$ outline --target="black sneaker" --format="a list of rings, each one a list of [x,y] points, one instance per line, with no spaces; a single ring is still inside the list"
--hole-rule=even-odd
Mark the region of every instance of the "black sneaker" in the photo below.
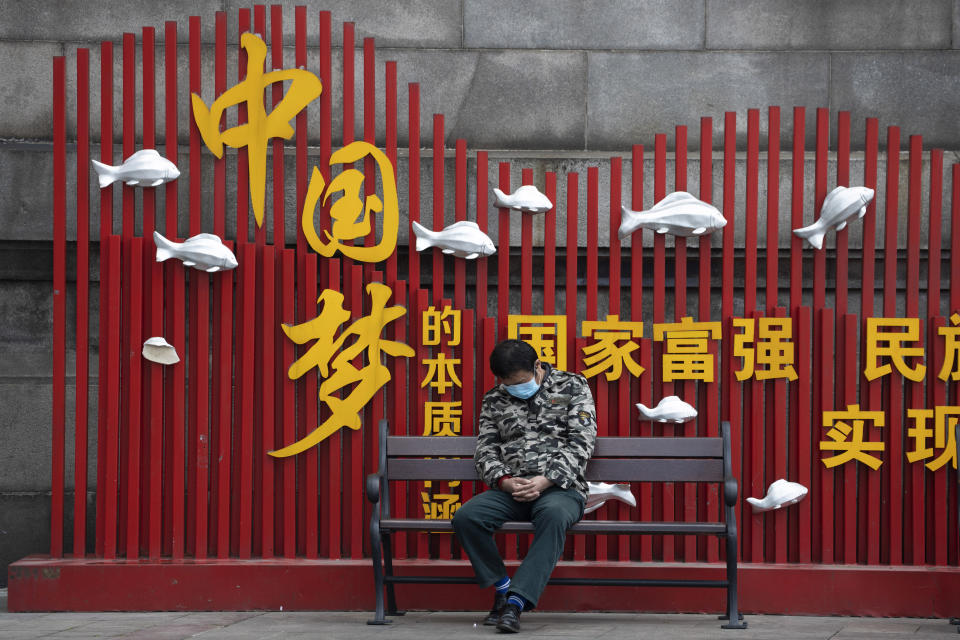
[[[507,598],[506,594],[497,592],[496,591],[493,606],[489,613],[483,621],[483,626],[492,626],[497,624],[500,618],[501,611],[506,603]]]
[[[496,625],[497,629],[501,632],[510,633],[516,633],[520,631],[520,625],[519,620],[521,612],[520,608],[511,603],[507,603],[504,608]]]

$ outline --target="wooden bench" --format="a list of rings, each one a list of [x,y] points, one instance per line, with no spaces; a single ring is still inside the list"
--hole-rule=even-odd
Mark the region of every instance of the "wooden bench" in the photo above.
[[[746,629],[747,624],[739,613],[737,602],[737,534],[734,508],[737,501],[737,482],[732,473],[732,466],[729,423],[723,422],[720,437],[598,437],[594,454],[588,464],[585,477],[591,482],[684,482],[717,483],[723,496],[723,519],[715,522],[658,522],[583,520],[572,526],[568,534],[671,535],[708,535],[726,539],[726,580],[715,580],[589,578],[552,578],[548,584],[586,586],[719,587],[728,590],[724,628]],[[387,420],[379,424],[379,471],[366,477],[366,495],[373,505],[370,529],[376,596],[376,616],[369,624],[389,624],[384,615],[403,615],[396,607],[394,585],[399,583],[442,584],[474,583],[473,577],[397,575],[393,572],[391,535],[405,531],[453,532],[451,520],[392,517],[388,486],[391,481],[479,481],[474,465],[475,437],[425,437],[388,435]],[[499,532],[533,533],[530,522],[505,522]]]

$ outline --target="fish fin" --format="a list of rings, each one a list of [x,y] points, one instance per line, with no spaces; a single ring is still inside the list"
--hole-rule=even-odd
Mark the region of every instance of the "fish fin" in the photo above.
[[[446,227],[446,229],[463,228],[465,227],[479,230],[478,224],[473,221],[465,220],[463,221],[456,222]]]
[[[455,250],[451,249],[444,248],[443,250],[442,248],[442,253],[447,255],[454,254],[455,252]]]
[[[668,227],[660,227],[656,229],[656,233],[661,234],[665,234],[669,231]]]
[[[208,273],[212,273],[216,272],[220,270],[220,266],[213,266],[205,270]]]
[[[480,255],[477,253],[471,253],[463,257],[466,259],[471,260],[476,258]]]
[[[98,175],[99,182],[99,186],[101,189],[110,185],[117,180],[115,167],[99,162],[95,160],[91,160],[95,170]]]
[[[668,421],[664,418],[660,418],[656,421],[663,423],[667,422]]]
[[[183,265],[188,267],[192,267],[196,265],[196,263],[191,261],[183,261]]]
[[[820,228],[818,224],[814,222],[814,224],[801,228],[793,230],[793,233],[799,237],[807,241],[809,245],[819,250],[823,245],[824,233]]]
[[[846,220],[837,225],[835,229],[836,231],[840,231],[844,229],[847,225],[847,221]]]
[[[126,185],[129,186],[136,186],[138,183],[139,182],[135,179],[133,179],[125,182]]]
[[[701,227],[695,228],[692,232],[692,234],[696,236],[704,234],[706,231],[706,227]]]
[[[162,178],[156,180],[148,186],[152,187],[155,187],[160,185],[164,182]]]
[[[866,205],[859,210],[858,215],[858,219],[864,217],[866,213],[867,209]]]
[[[175,244],[164,237],[158,232],[154,230],[153,235],[157,249],[156,254],[156,262],[162,262],[173,256],[172,249]]]
[[[205,233],[201,233],[189,238],[195,240],[199,239],[212,240],[222,242],[221,238],[215,234]]]

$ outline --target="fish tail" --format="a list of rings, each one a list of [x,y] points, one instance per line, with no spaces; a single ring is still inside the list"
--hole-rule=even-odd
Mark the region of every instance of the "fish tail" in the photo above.
[[[636,407],[637,406],[639,410],[645,413],[649,413],[651,409],[641,403],[637,403]]]
[[[629,236],[640,227],[637,213],[632,211],[625,206],[621,206],[621,224],[618,231],[618,237],[622,240]]]
[[[503,207],[508,206],[503,203],[507,197],[504,192],[497,188],[493,188],[493,191],[496,197],[496,205]]]
[[[162,262],[174,256],[173,253],[174,244],[156,231],[154,231],[153,236],[157,248],[156,255],[156,262]]]
[[[814,224],[801,228],[793,230],[793,233],[797,236],[804,239],[812,246],[818,250],[822,248],[825,232],[816,222]]]
[[[95,170],[98,175],[99,182],[99,186],[101,189],[110,185],[118,179],[116,169],[115,167],[99,162],[95,160],[91,160]]]
[[[416,239],[416,245],[415,249],[419,252],[433,246],[432,242],[430,237],[432,233],[416,221],[411,222]]]

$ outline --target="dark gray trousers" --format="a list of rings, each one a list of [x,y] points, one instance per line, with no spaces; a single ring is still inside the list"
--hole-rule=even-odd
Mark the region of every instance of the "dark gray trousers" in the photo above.
[[[582,517],[585,503],[583,497],[574,489],[550,487],[533,502],[517,502],[507,493],[497,490],[488,490],[473,497],[455,512],[453,526],[462,547],[470,559],[480,587],[490,586],[508,574],[493,538],[493,532],[506,521],[531,521],[535,529],[533,540],[526,555],[511,581],[510,591],[523,597],[535,606],[563,550],[566,530]]]

